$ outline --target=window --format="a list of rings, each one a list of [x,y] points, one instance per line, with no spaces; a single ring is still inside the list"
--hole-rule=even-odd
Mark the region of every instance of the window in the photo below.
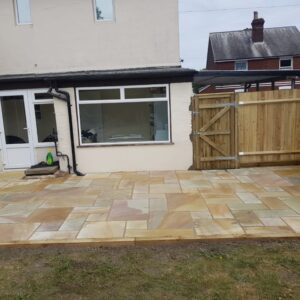
[[[28,134],[27,130],[23,130],[27,127],[26,114],[25,109],[24,100],[23,96],[6,96],[1,98],[1,104],[3,120],[5,135],[6,144],[10,145],[15,144],[27,144],[29,141]]]
[[[86,88],[77,90],[80,138],[82,145],[98,145],[131,144],[145,144],[166,143],[170,142],[169,100],[168,89],[166,85],[154,86],[106,88]]]
[[[293,59],[290,57],[282,57],[284,58],[280,58],[280,69],[293,69]]]
[[[94,0],[95,2],[95,16],[97,21],[110,21],[114,20],[114,5],[113,1],[115,0]]]
[[[53,135],[55,135],[57,131],[53,99],[45,93],[34,93],[34,110],[36,123],[37,141],[39,143],[48,143],[53,142]]]
[[[16,18],[18,26],[19,25],[30,24],[32,23],[31,16],[31,12],[30,1],[32,0],[15,0],[16,14]]]
[[[248,70],[248,62],[246,60],[242,60],[240,61],[235,61],[235,70],[239,71]]]

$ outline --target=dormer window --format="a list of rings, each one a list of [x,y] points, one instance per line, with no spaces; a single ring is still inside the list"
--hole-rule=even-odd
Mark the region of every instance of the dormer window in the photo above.
[[[238,60],[240,61],[235,61],[235,70],[240,71],[248,70],[248,61],[246,60]]]
[[[280,57],[279,68],[281,69],[290,70],[288,69],[293,69],[293,58],[291,57],[282,57],[281,59]]]
[[[31,13],[31,9],[30,0],[15,0],[16,17],[16,21],[18,25],[21,25],[32,24]]]
[[[95,15],[96,21],[113,21],[114,19],[114,0],[94,0],[95,6]]]

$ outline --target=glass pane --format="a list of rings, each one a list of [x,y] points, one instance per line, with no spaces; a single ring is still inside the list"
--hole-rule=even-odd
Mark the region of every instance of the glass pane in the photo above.
[[[100,143],[140,142],[157,141],[169,141],[168,114],[168,102],[163,102],[126,103],[98,104],[80,104],[80,110],[81,132],[83,144]]]
[[[280,61],[280,66],[283,68],[287,68],[291,67],[291,59],[285,59]]]
[[[247,70],[247,63],[245,62],[236,62],[235,65],[235,70]]]
[[[31,19],[31,13],[30,4],[30,0],[18,0],[16,1],[17,9],[17,14],[18,24],[29,24],[32,22]]]
[[[134,99],[153,98],[166,98],[167,94],[166,89],[166,87],[146,87],[144,88],[126,88],[125,91],[125,98],[128,99]]]
[[[120,93],[120,89],[101,89],[97,90],[83,90],[79,91],[79,97],[81,101],[98,100],[120,100],[121,95]]]
[[[2,111],[4,127],[6,142],[6,144],[21,144],[28,143],[28,139],[27,124],[23,96],[9,96],[5,97],[2,97],[1,100]]]
[[[56,122],[54,109],[54,105],[52,104],[45,104],[37,105],[36,103],[35,108],[36,123],[37,129],[38,141],[39,143],[48,142],[52,142],[53,140],[53,134],[56,133]]]
[[[53,98],[52,96],[47,94],[48,93],[35,93],[35,100],[52,100]]]
[[[96,8],[96,16],[97,20],[113,20],[114,16],[113,1],[114,0],[95,0]]]

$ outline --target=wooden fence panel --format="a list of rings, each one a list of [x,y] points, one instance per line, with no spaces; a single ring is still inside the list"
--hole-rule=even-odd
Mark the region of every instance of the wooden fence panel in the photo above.
[[[250,166],[271,164],[279,164],[292,163],[300,160],[300,90],[280,90],[276,91],[245,93],[236,94],[236,99],[238,103],[238,141],[239,160],[241,166]]]
[[[224,169],[237,167],[236,130],[236,119],[234,94],[230,93],[225,93],[223,94],[212,94],[198,95],[192,98],[193,129],[192,138],[194,150],[193,158],[195,169]]]

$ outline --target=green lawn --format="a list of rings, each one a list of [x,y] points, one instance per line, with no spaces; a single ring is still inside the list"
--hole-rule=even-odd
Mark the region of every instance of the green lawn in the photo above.
[[[58,248],[24,249],[0,249],[0,299],[156,299],[252,299],[300,299],[300,241],[288,241],[256,242],[243,242],[199,243],[163,246],[108,248]]]

